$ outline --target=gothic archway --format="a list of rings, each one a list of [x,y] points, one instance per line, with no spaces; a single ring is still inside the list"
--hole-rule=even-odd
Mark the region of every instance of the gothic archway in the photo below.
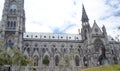
[[[75,56],[75,65],[78,66],[79,66],[79,61],[80,63],[79,56]]]
[[[108,65],[109,63],[108,58],[107,60],[106,56],[102,55],[100,55],[98,59],[98,65]]]
[[[57,54],[55,57],[55,66],[58,66],[59,62],[59,56]]]
[[[95,52],[99,52],[100,49],[102,55],[105,55],[106,49],[105,51],[105,47],[101,39],[96,39],[94,42],[94,44]]]

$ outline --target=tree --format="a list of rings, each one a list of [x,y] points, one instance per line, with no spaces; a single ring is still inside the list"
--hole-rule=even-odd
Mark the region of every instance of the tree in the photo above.
[[[22,70],[21,69],[21,66],[26,66],[34,61],[32,60],[34,59],[29,59],[24,57],[23,53],[18,49],[17,48],[13,48],[12,52],[13,50],[12,63],[13,65],[17,65],[18,67],[18,71]]]
[[[1,47],[0,50],[0,64],[1,64],[0,68],[6,68],[4,67],[9,65],[10,67],[17,66],[17,71],[21,71],[21,66],[26,66],[31,63],[32,63],[32,59],[26,59],[23,54],[19,49],[15,47],[11,49],[7,50],[5,48]]]
[[[64,70],[65,71],[66,71],[66,67],[67,68],[70,66],[72,66],[70,62],[73,58],[74,56],[74,52],[70,52],[70,53],[66,55],[60,60],[59,65],[60,69],[63,68]]]

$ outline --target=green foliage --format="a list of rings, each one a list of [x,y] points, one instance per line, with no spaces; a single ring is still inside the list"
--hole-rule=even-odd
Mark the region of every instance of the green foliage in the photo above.
[[[36,67],[32,66],[31,68],[30,66],[30,71],[36,71]]]
[[[66,71],[67,68],[73,65],[70,63],[71,61],[74,57],[74,52],[70,52],[70,53],[64,56],[60,61],[58,67],[59,65],[60,70],[63,69],[65,71]]]
[[[107,66],[102,66],[89,68],[81,70],[78,71],[120,71],[120,65],[109,65]]]
[[[49,65],[50,62],[48,58],[45,57],[42,62],[44,65]]]
[[[31,59],[26,58],[28,59],[26,59],[23,54],[19,49],[15,47],[9,50],[5,50],[7,49],[1,47],[0,50],[0,64],[1,64],[0,68],[2,68],[6,65],[8,65],[12,66],[16,65],[20,68],[17,69],[20,71],[21,67],[22,66],[26,66],[34,61]]]
[[[10,55],[4,48],[0,48],[0,64],[4,64],[3,65],[7,64],[11,64],[12,63],[11,60]]]
[[[36,71],[36,68],[34,67],[31,69],[34,71]]]

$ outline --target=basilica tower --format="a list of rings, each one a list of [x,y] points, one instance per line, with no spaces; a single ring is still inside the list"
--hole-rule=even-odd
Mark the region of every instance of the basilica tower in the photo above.
[[[23,38],[23,34],[25,31],[25,19],[24,4],[24,0],[5,0],[3,12],[2,16],[1,25],[0,23],[1,27],[0,25],[1,29],[2,27],[1,32],[1,39],[4,40],[5,44],[6,49],[7,48],[18,47],[20,49],[22,49]]]
[[[91,29],[89,23],[89,19],[87,15],[83,4],[82,7],[82,16],[81,20],[82,22],[82,26],[81,30],[82,40],[86,40],[87,39],[87,35],[90,33]]]

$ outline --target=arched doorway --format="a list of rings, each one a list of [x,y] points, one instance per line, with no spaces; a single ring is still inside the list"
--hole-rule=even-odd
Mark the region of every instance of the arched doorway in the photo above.
[[[105,47],[101,39],[96,39],[94,42],[95,53],[96,52],[102,51],[101,52],[101,54],[105,55],[105,50],[106,52]]]
[[[106,56],[102,55],[100,55],[98,59],[98,65],[108,65],[109,63],[108,58],[107,60]]]

